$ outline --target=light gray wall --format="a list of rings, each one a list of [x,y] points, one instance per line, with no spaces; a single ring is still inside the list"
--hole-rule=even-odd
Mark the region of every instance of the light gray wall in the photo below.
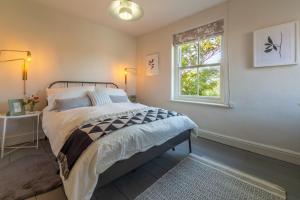
[[[42,97],[42,102],[39,106],[40,110],[45,104],[45,88],[52,82],[58,80],[108,81],[112,81],[118,83],[122,88],[124,81],[124,67],[134,67],[136,60],[136,38],[103,26],[98,25],[76,17],[66,15],[57,11],[43,6],[28,0],[0,0],[0,49],[11,49],[30,50],[32,53],[32,61],[29,67],[27,86],[28,94],[37,94]],[[6,112],[8,108],[6,99],[22,98],[22,94],[21,63],[17,62],[0,63],[0,112]],[[18,127],[19,123],[16,121],[11,124],[8,137],[23,131],[27,133],[31,131],[31,125],[30,121]],[[129,77],[129,93],[135,93],[135,79]],[[4,54],[0,59],[19,57],[21,54]],[[0,130],[2,130],[2,121],[0,121]]]
[[[300,65],[262,68],[258,69],[253,67],[253,43],[252,34],[254,30],[266,27],[300,19],[300,0],[230,0],[230,1],[195,15],[179,21],[161,29],[138,38],[137,49],[138,76],[137,81],[137,96],[142,103],[169,108],[187,114],[198,124],[200,128],[232,139],[236,141],[250,142],[254,147],[258,142],[261,147],[271,148],[285,153],[292,153],[300,162],[300,75]],[[231,109],[184,103],[176,103],[170,101],[171,92],[172,34],[211,22],[220,18],[225,18],[226,35],[228,47],[228,61],[230,73],[230,100],[235,107]],[[151,77],[145,76],[145,55],[158,52],[160,56],[160,75]]]
[[[233,0],[172,24],[168,26],[138,38],[136,50],[136,39],[127,35],[102,26],[97,25],[75,17],[66,15],[56,11],[28,1],[18,0],[1,0],[0,5],[0,48],[7,48],[31,50],[33,54],[33,60],[29,69],[28,94],[34,94],[45,95],[44,90],[50,82],[60,79],[85,80],[112,80],[122,85],[123,81],[123,66],[135,66],[136,60],[138,65],[137,94],[140,101],[147,104],[169,108],[185,113],[198,123],[202,129],[230,137],[274,147],[285,152],[300,153],[300,90],[299,65],[254,69],[252,61],[252,34],[254,30],[286,22],[300,19],[300,0]],[[213,21],[220,18],[225,18],[228,49],[228,58],[230,73],[230,83],[231,101],[234,105],[234,109],[227,109],[200,105],[170,102],[171,86],[172,34]],[[0,64],[0,112],[7,112],[7,99],[22,97],[21,66],[15,62],[8,64]],[[144,65],[145,55],[156,52],[160,53],[160,76],[145,77]],[[30,121],[26,122],[25,127],[18,127],[15,121],[9,135],[21,130],[28,133],[31,127]],[[131,93],[135,92],[135,80],[131,79]]]

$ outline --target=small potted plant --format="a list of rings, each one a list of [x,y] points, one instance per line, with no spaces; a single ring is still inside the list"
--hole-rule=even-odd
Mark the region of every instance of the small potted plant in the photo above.
[[[24,100],[24,106],[26,111],[29,112],[33,112],[34,108],[37,103],[39,103],[39,98],[40,97],[33,95],[29,97],[25,97]]]

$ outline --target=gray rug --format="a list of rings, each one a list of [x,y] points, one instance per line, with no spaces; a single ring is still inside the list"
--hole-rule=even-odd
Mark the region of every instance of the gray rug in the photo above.
[[[39,194],[47,192],[58,187],[62,184],[60,177],[56,174],[58,167],[54,157],[44,154],[40,154],[36,155],[32,155],[23,157],[22,158],[11,163],[0,170],[0,200],[8,200],[25,199],[33,196]]]
[[[238,171],[219,164],[209,160],[201,158],[195,155],[191,154],[168,172],[145,191],[136,198],[136,200],[282,200],[286,199],[286,194],[284,190],[278,186],[259,179]]]

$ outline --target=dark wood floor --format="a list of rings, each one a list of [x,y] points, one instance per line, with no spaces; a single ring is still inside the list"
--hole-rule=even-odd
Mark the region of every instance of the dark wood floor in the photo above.
[[[252,175],[276,184],[286,189],[288,200],[300,200],[300,166],[295,165],[249,152],[211,141],[203,139],[193,139],[193,153],[213,160]],[[163,155],[146,164],[135,171],[124,176],[102,189],[95,192],[93,199],[122,200],[129,200],[133,199],[147,188],[170,169],[188,155],[188,148],[187,143],[184,143],[177,147],[175,151],[169,151]]]
[[[231,167],[281,186],[287,191],[288,200],[300,200],[300,166],[262,156],[257,154],[242,150],[204,139],[193,139],[193,153],[203,157],[208,158]],[[176,147],[175,151],[169,151],[159,157],[137,169],[135,172],[132,172],[118,179],[112,183],[101,189],[96,191],[92,199],[107,200],[129,200],[133,199],[184,158],[188,155],[188,147],[186,142]],[[25,154],[44,153],[50,154],[51,152],[48,141],[41,141],[41,148],[38,150],[33,149],[29,150],[24,150],[17,151],[0,161],[0,169],[10,162]],[[31,198],[31,200],[48,200],[52,199],[61,200],[65,200],[66,198],[61,187],[53,191]]]

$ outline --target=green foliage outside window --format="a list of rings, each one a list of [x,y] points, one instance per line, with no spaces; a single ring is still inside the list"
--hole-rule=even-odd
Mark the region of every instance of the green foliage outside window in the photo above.
[[[205,68],[200,71],[199,72],[199,83],[197,80],[197,70],[186,70],[182,72],[181,77],[181,94],[184,95],[189,95],[210,96],[220,96],[220,72],[219,67],[215,67],[213,68]],[[197,93],[197,81],[199,85],[199,93]]]
[[[193,66],[198,65],[198,43],[187,43],[189,44],[184,44],[180,46],[181,50],[181,65],[182,67]]]
[[[181,83],[180,81],[182,95],[186,95],[213,96],[220,96],[220,70],[221,50],[222,36],[218,36],[216,37],[207,39],[196,42],[185,44],[180,45],[179,49],[181,52],[181,64],[180,71]],[[204,64],[214,64],[216,65],[205,67],[200,67]],[[200,66],[195,68],[189,68],[194,66]]]
[[[197,95],[197,70],[193,69],[195,70],[186,70],[182,71],[181,76],[181,94],[184,95]]]
[[[222,38],[221,36],[218,36],[213,38],[202,40],[201,39],[199,43],[200,47],[200,64],[207,64],[208,60],[219,53],[219,56],[221,52],[221,48]],[[220,62],[221,57],[220,55],[217,62]]]

